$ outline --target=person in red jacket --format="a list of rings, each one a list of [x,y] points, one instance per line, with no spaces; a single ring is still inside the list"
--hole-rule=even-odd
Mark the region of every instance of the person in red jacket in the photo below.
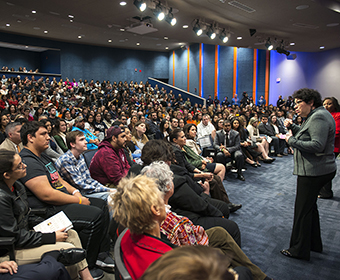
[[[98,145],[98,150],[92,159],[89,170],[90,170],[91,177],[99,182],[103,185],[109,186],[110,185],[117,185],[122,178],[126,176],[130,168],[130,167],[123,149],[127,140],[124,128],[123,129],[118,126],[113,126],[108,129],[105,139]]]
[[[323,104],[324,108],[328,110],[334,118],[336,126],[334,145],[334,154],[336,159],[340,152],[340,106],[337,99],[333,97],[327,97],[323,100]],[[323,188],[321,189],[318,197],[321,198],[325,199],[329,199],[333,197],[332,184],[331,180],[330,182],[323,186]]]

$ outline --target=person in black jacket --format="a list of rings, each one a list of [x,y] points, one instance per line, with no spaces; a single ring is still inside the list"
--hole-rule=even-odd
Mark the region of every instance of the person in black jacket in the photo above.
[[[28,229],[29,213],[30,211],[24,186],[18,180],[26,175],[26,166],[22,161],[19,155],[12,151],[0,151],[0,237],[15,237],[14,245],[16,250],[16,260],[18,265],[39,262],[43,253],[53,250],[57,250],[76,247],[81,248],[81,243],[76,232],[72,230],[65,232],[61,230],[50,233],[46,233],[36,232]],[[76,264],[77,271],[81,275],[82,279],[92,279],[87,267],[87,263],[85,260]],[[7,260],[6,251],[0,250],[0,261]]]
[[[163,140],[150,140],[144,145],[142,152],[142,160],[144,165],[148,165],[155,161],[163,161],[170,165],[170,169],[174,173],[174,177],[173,181],[174,185],[174,194],[169,200],[169,205],[171,205],[173,211],[180,215],[188,217],[194,224],[203,226],[206,229],[216,226],[220,226],[227,230],[234,239],[237,244],[241,247],[241,238],[239,229],[237,224],[230,220],[226,219],[229,215],[229,210],[226,203],[209,197],[209,196],[203,193],[203,188],[191,178],[186,169],[178,165],[172,164],[173,154],[170,144]],[[139,174],[140,170],[129,170],[135,174]]]

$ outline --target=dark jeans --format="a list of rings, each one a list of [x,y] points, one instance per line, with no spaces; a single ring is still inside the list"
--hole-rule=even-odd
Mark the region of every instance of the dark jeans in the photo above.
[[[64,211],[73,224],[73,229],[77,231],[82,244],[83,249],[87,249],[87,261],[90,268],[94,268],[97,258],[99,252],[109,251],[110,245],[110,240],[108,234],[108,230],[110,221],[107,202],[101,199],[94,198],[90,198],[91,205],[70,204],[58,206],[56,207],[58,211]]]
[[[29,279],[52,280],[72,280],[65,268],[62,264],[56,261],[56,259],[51,256],[45,256],[39,263],[23,265],[19,266],[16,274],[11,275],[8,273],[0,274],[0,280],[25,280]]]
[[[282,154],[284,152],[285,142],[286,144],[285,140],[277,138],[276,136],[270,136],[272,139],[272,143],[271,141],[270,145],[273,145],[275,153],[276,154]]]
[[[320,190],[325,182],[331,181],[337,172],[332,172],[332,173],[320,176],[298,176],[297,181],[297,188],[294,212],[294,220],[289,249],[290,253],[295,257],[308,260],[310,259],[310,251],[322,252],[323,247],[322,246],[319,216],[317,205],[317,198]]]

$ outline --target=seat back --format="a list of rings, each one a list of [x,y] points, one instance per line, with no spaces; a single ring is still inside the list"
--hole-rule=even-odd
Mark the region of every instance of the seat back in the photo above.
[[[15,261],[15,253],[14,244],[15,238],[13,237],[0,237],[0,250],[4,250],[8,252],[10,260],[13,261]]]
[[[116,266],[115,273],[115,279],[118,280],[120,279],[125,280],[132,280],[132,278],[126,268],[122,257],[121,245],[121,241],[128,229],[126,228],[119,236],[115,244],[114,249],[114,257]]]
[[[99,149],[93,149],[89,150],[86,150],[83,154],[83,155],[87,166],[89,169],[91,161],[93,157],[98,150]]]

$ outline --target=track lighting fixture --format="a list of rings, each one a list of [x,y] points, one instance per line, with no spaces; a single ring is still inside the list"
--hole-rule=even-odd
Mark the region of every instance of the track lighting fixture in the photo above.
[[[142,0],[134,0],[134,3],[133,4],[142,12],[146,10],[147,6],[146,2]]]
[[[268,51],[269,49],[269,51],[273,49],[273,45],[270,40],[270,38],[268,38],[266,44],[265,42],[265,47],[266,47]]]
[[[213,30],[213,25],[211,25],[208,30],[206,34],[207,34],[207,35],[211,40],[215,39],[216,35],[216,33],[214,29]]]
[[[197,20],[193,28],[193,30],[196,34],[197,36],[201,36],[203,32],[203,30],[199,22],[199,20]]]
[[[226,33],[224,28],[223,30],[219,36],[219,38],[223,43],[227,43],[229,39],[228,35]]]
[[[168,13],[165,18],[165,21],[169,23],[172,26],[176,25],[177,21],[175,17],[173,16],[172,12],[172,8],[170,8]]]
[[[287,56],[291,55],[290,54],[290,52],[286,50],[285,50],[283,46],[279,46],[281,47],[277,47],[276,50],[278,53],[283,54]]]

